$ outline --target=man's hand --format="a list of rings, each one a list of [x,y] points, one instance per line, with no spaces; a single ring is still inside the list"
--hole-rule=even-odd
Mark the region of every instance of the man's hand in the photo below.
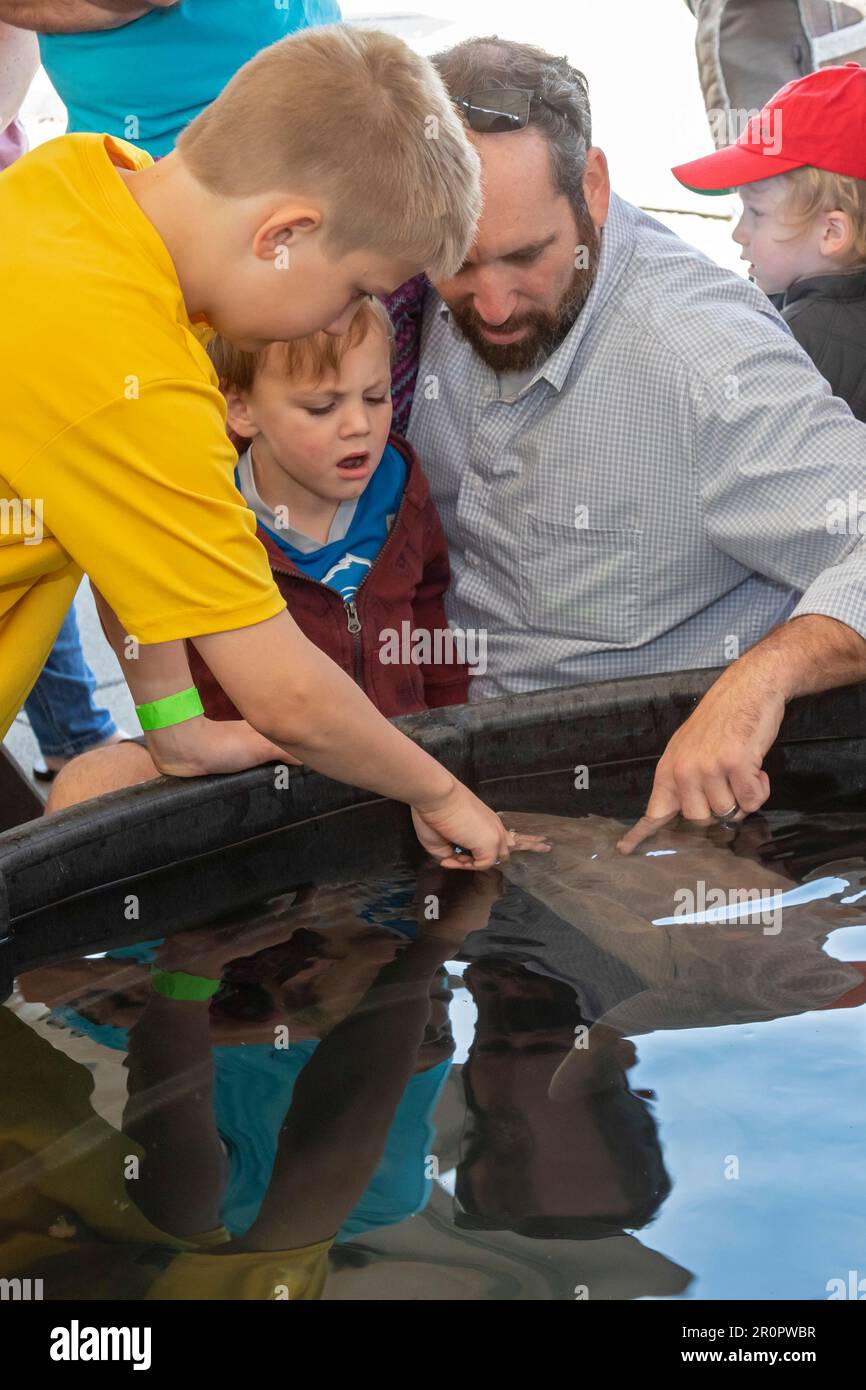
[[[621,839],[617,848],[628,854],[679,813],[689,820],[706,822],[722,818],[738,819],[759,809],[770,795],[770,780],[762,769],[763,759],[779,732],[788,699],[861,680],[866,676],[866,643],[851,627],[823,615],[805,615],[789,620],[731,666],[709,690],[692,715],[672,737],[658,765],[647,812]]]
[[[679,814],[691,821],[708,823],[727,815],[734,820],[759,809],[770,795],[769,779],[762,768],[763,758],[779,732],[786,701],[775,691],[743,682],[730,682],[725,686],[723,676],[710,690],[687,721],[675,732],[657,766],[652,793],[644,817],[624,835],[617,848],[626,854]]]

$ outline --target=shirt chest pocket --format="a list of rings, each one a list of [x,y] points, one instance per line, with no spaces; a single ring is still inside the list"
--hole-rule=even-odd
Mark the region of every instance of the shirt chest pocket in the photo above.
[[[637,528],[610,524],[578,507],[573,516],[536,507],[527,507],[522,516],[520,576],[522,612],[526,626],[538,632],[617,647],[637,644],[640,637],[640,585],[639,564],[642,533]]]

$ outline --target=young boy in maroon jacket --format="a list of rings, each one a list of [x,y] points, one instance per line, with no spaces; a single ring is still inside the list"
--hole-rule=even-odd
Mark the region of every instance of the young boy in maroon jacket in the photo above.
[[[450,575],[445,536],[422,469],[407,441],[390,432],[392,335],[387,313],[377,300],[364,300],[345,336],[322,333],[248,354],[217,338],[209,348],[227,402],[229,426],[250,445],[240,456],[235,483],[258,519],[257,533],[290,612],[304,633],[357,681],[384,715],[394,716],[467,700],[469,672],[459,635],[448,630],[443,603]],[[189,665],[209,718],[237,719],[233,704],[190,643]]]

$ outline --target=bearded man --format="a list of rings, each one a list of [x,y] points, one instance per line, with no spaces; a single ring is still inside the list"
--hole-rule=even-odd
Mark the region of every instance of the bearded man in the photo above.
[[[605,154],[593,143],[586,80],[563,58],[495,37],[469,40],[433,58],[482,158],[484,206],[473,248],[458,274],[427,292],[423,311],[420,360],[408,435],[424,463],[449,541],[452,575],[447,614],[453,626],[486,633],[487,666],[471,683],[471,699],[689,668],[726,669],[670,743],[658,766],[646,824],[629,833],[623,848],[632,847],[662,817],[734,819],[759,808],[770,793],[763,762],[791,698],[863,679],[866,674],[866,546],[859,525],[830,524],[834,504],[863,488],[866,430],[829,388],[761,290],[710,259],[611,191]],[[623,94],[637,120],[653,119],[648,92]]]

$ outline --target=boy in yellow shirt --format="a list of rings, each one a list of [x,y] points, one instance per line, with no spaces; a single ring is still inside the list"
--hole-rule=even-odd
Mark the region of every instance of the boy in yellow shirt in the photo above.
[[[225,434],[225,406],[203,343],[210,329],[247,351],[319,330],[342,334],[364,295],[386,295],[422,268],[439,280],[455,272],[469,249],[480,204],[478,163],[433,67],[393,36],[332,25],[292,36],[258,53],[180,136],[176,150],[159,162],[110,135],[68,135],[33,150],[0,178],[0,294],[5,326],[0,377],[0,734],[3,738],[36,678],[83,573],[90,575],[101,616],[140,713],[149,751],[161,772],[182,775],[227,771],[286,758],[409,804],[423,845],[449,867],[486,868],[515,844],[497,816],[378,713],[355,684],[303,636],[287,612],[255,533],[255,519],[233,484],[234,451]],[[184,652],[183,638],[190,639],[244,718],[215,724],[202,716]]]

